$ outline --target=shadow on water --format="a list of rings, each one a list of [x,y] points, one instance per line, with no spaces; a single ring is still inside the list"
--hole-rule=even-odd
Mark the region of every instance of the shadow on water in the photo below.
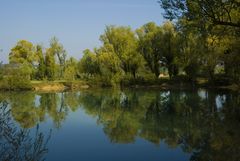
[[[158,91],[153,90],[149,91],[137,90],[133,91],[125,90],[96,90],[90,91],[58,93],[27,93],[23,94],[15,93],[0,95],[0,99],[8,100],[11,107],[11,114],[13,119],[20,124],[21,128],[30,128],[47,119],[47,117],[52,119],[56,128],[61,128],[61,125],[67,117],[71,117],[70,112],[74,112],[80,109],[84,110],[86,114],[97,119],[97,124],[101,124],[105,134],[111,142],[121,144],[134,143],[137,138],[142,138],[158,146],[162,142],[166,143],[169,147],[174,148],[180,147],[185,152],[191,154],[190,161],[240,161],[240,94],[226,91],[208,91],[204,90],[190,91]],[[46,151],[46,146],[39,146],[40,156]],[[36,142],[43,144],[43,136],[37,134],[40,139],[36,137]],[[12,131],[7,132],[12,134]],[[37,143],[32,143],[33,146]]]

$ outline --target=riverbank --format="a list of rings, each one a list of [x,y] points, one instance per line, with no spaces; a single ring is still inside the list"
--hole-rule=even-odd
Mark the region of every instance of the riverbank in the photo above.
[[[0,81],[0,91],[31,91],[54,92],[70,90],[75,90],[86,89],[90,87],[86,81],[76,80],[78,81],[70,81],[62,80],[59,80],[55,81],[30,81],[22,83],[10,83],[12,82],[7,83],[2,81]],[[19,81],[21,81],[20,79]]]
[[[225,89],[235,91],[240,91],[240,85],[235,84],[225,85],[217,85],[213,83],[210,84],[207,80],[203,79],[198,79],[194,84],[188,81],[180,80],[170,80],[165,78],[163,79],[154,80],[148,81],[141,81],[137,80],[129,82],[121,82],[120,86],[116,86],[114,87],[119,88],[150,89],[160,89],[164,90],[175,89],[179,90],[192,89],[198,88],[213,89]],[[0,85],[0,90],[7,91],[27,91],[48,92],[56,92],[74,90],[79,90],[92,88],[96,89],[97,88],[106,88],[106,86],[102,86],[101,82],[88,81],[80,80],[73,81],[59,80],[57,81],[31,81],[29,86],[26,88],[22,87],[18,88],[1,88],[1,86]]]
[[[42,91],[46,92],[59,91],[73,90],[88,89],[90,86],[84,81],[70,81],[72,82],[66,81],[31,81],[32,90],[37,91]]]
[[[137,85],[126,86],[123,88],[129,88],[146,89],[155,89],[170,90],[168,89],[175,90],[180,90],[195,89],[199,88],[208,89],[219,89],[235,91],[240,91],[240,85],[234,84],[221,86],[205,84],[200,84],[182,83],[174,83],[170,82],[172,83],[165,83],[157,85],[141,85],[137,84]]]

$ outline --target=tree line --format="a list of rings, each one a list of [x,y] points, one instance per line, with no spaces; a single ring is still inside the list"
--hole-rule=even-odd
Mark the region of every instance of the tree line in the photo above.
[[[206,78],[210,83],[219,80],[224,84],[239,83],[240,79],[240,28],[239,23],[240,21],[239,2],[234,0],[228,1],[196,1],[178,0],[176,1],[162,0],[158,2],[164,10],[164,16],[167,20],[163,25],[158,25],[153,22],[148,23],[135,30],[125,26],[107,26],[103,34],[100,36],[101,46],[92,50],[88,49],[84,50],[82,58],[79,61],[72,57],[67,58],[67,53],[63,46],[55,37],[51,39],[49,48],[45,48],[40,45],[34,45],[30,42],[23,40],[19,41],[11,50],[9,57],[10,68],[1,71],[1,78],[4,78],[4,73],[8,75],[22,77],[28,80],[56,80],[63,79],[70,80],[81,79],[92,80],[95,82],[100,82],[104,85],[115,85],[127,80],[131,81],[140,80],[158,80],[160,76],[165,76],[171,79],[179,77],[183,77],[194,84],[199,77]]]

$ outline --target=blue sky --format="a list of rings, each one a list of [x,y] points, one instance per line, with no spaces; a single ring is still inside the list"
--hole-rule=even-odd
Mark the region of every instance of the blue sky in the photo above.
[[[64,46],[70,56],[73,56],[78,59],[80,58],[84,49],[88,48],[92,49],[100,45],[99,37],[104,31],[106,25],[119,25],[130,26],[135,29],[148,22],[153,21],[160,25],[163,22],[162,11],[156,0],[0,0],[0,49],[3,49],[0,53],[0,61],[4,61],[6,63],[8,60],[8,54],[17,41],[24,39],[30,41],[35,44],[41,44],[48,48],[49,41],[51,37],[56,36]]]

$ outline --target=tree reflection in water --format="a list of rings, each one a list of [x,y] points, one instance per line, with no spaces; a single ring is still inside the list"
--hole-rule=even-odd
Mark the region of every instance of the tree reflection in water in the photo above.
[[[215,92],[203,90],[193,91],[159,91],[155,90],[147,91],[137,90],[133,91],[125,90],[96,90],[92,91],[84,91],[76,93],[72,92],[63,93],[37,94],[39,99],[36,105],[36,95],[32,93],[25,94],[23,98],[21,94],[0,95],[0,101],[4,97],[9,101],[12,108],[11,112],[14,119],[23,127],[32,127],[49,117],[53,120],[57,128],[61,128],[61,123],[67,118],[70,111],[74,112],[80,108],[84,110],[89,116],[97,118],[97,123],[102,125],[104,132],[112,143],[134,143],[137,137],[142,138],[157,145],[164,141],[171,148],[181,147],[185,153],[191,153],[191,161],[239,161],[240,159],[240,102],[240,97],[239,93],[220,91]]]
[[[102,124],[105,133],[113,143],[133,143],[138,136],[158,145],[162,141],[166,143],[173,148],[180,146],[184,151],[191,154],[191,161],[236,161],[240,160],[240,111],[240,95],[237,93],[227,93],[219,91],[217,93],[204,91],[188,91],[184,92],[180,91],[149,91],[145,92],[141,91],[129,92],[131,91],[117,92],[95,92],[83,92],[79,97],[80,102],[88,114],[98,118],[98,122]]]
[[[48,152],[47,145],[48,142],[50,138],[50,134],[49,137],[45,139],[44,134],[39,132],[39,127],[37,126],[35,134],[33,138],[30,134],[30,131],[26,129],[18,128],[14,123],[11,116],[11,111],[9,110],[7,102],[1,102],[0,105],[0,160],[3,161],[39,161],[44,160],[44,155]]]

